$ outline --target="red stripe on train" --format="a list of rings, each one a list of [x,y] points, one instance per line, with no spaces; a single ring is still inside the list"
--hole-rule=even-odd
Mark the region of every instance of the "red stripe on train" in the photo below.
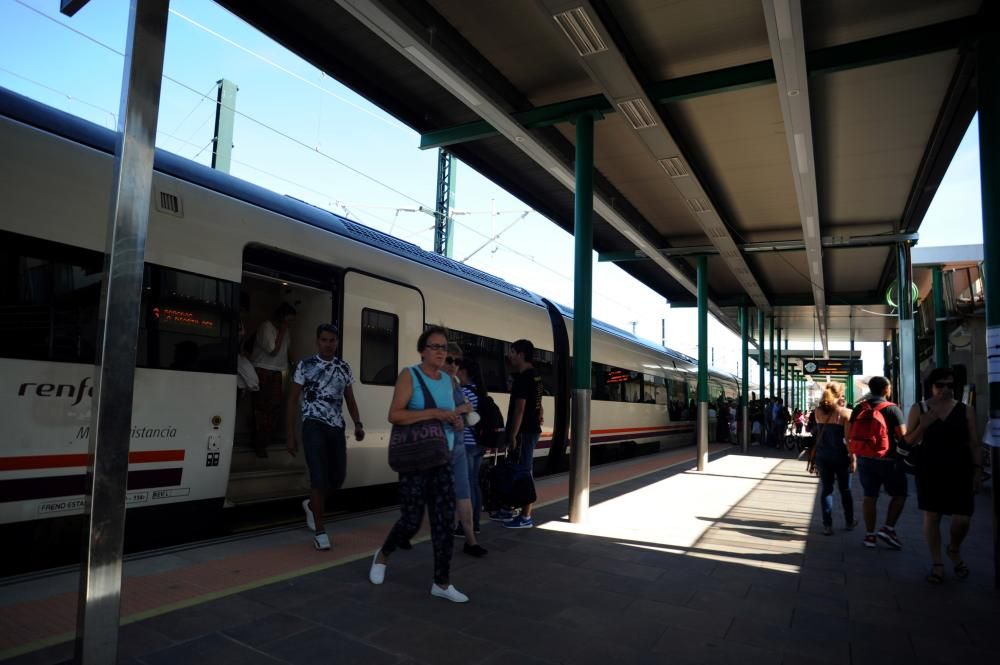
[[[88,465],[89,454],[63,454],[61,455],[43,455],[0,458],[0,471],[6,471],[57,468],[84,467]],[[129,453],[129,464],[184,461],[185,455],[185,449],[175,450],[139,451]]]

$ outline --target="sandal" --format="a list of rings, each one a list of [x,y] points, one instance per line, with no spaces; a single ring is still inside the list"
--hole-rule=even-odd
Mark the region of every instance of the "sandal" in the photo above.
[[[959,550],[948,547],[945,551],[954,564],[954,572],[957,578],[962,579],[968,578],[971,572],[969,568],[959,556]],[[954,561],[957,557],[958,561]]]
[[[945,565],[941,564],[933,564],[931,571],[925,578],[928,583],[935,584],[940,584],[944,582],[943,570]],[[939,568],[941,572],[936,572]]]

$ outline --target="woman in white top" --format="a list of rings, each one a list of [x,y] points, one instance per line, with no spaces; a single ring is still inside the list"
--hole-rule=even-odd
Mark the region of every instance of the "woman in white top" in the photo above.
[[[289,349],[290,327],[297,313],[292,306],[283,302],[276,309],[269,320],[262,322],[255,333],[251,360],[258,378],[259,390],[252,393],[255,423],[254,436],[254,447],[258,457],[267,458],[266,450],[280,426],[283,403],[283,371],[287,368],[289,360]]]

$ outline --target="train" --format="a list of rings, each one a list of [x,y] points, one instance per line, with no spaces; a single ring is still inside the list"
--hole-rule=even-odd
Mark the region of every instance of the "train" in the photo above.
[[[564,457],[568,441],[573,311],[531,291],[310,204],[265,189],[159,149],[155,155],[136,368],[126,505],[130,516],[181,506],[223,508],[306,495],[309,485],[302,457],[290,457],[278,440],[263,458],[254,454],[252,408],[236,387],[240,324],[251,332],[282,301],[298,310],[290,336],[291,356],[299,359],[315,353],[315,325],[332,321],[342,330],[339,352],[354,370],[356,399],[368,433],[362,442],[348,435],[347,489],[386,485],[396,481],[385,459],[390,426],[385,418],[395,378],[404,366],[419,362],[415,342],[427,325],[440,324],[483,367],[487,388],[505,411],[510,370],[504,360],[511,341],[527,337],[539,349],[535,364],[543,378],[546,425],[536,452],[538,464]],[[0,212],[0,418],[5,425],[0,445],[0,525],[34,523],[83,513],[101,285],[116,133],[9,91],[0,89]],[[657,449],[693,444],[694,421],[679,416],[696,393],[697,360],[594,320],[592,341],[593,389],[591,442],[594,448],[632,446]],[[712,371],[709,393],[735,399],[739,387],[734,376]]]

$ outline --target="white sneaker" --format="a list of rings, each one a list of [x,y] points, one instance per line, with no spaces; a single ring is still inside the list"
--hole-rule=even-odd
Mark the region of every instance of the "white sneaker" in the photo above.
[[[382,550],[380,549],[376,551],[373,557],[372,563],[369,574],[369,579],[372,584],[379,585],[383,584],[385,577],[386,567],[388,567],[384,564],[377,563],[378,557]]]
[[[443,589],[436,584],[432,584],[431,593],[432,596],[443,598],[456,603],[465,603],[469,601],[469,597],[459,591],[452,585],[448,585],[448,587]]]
[[[328,536],[325,532],[321,532],[314,536],[314,545],[317,550],[329,550],[331,547],[330,541]]]
[[[311,531],[316,532],[316,527],[314,517],[311,508],[310,499],[306,499],[302,501],[302,506],[306,516],[306,520],[307,526]]]

